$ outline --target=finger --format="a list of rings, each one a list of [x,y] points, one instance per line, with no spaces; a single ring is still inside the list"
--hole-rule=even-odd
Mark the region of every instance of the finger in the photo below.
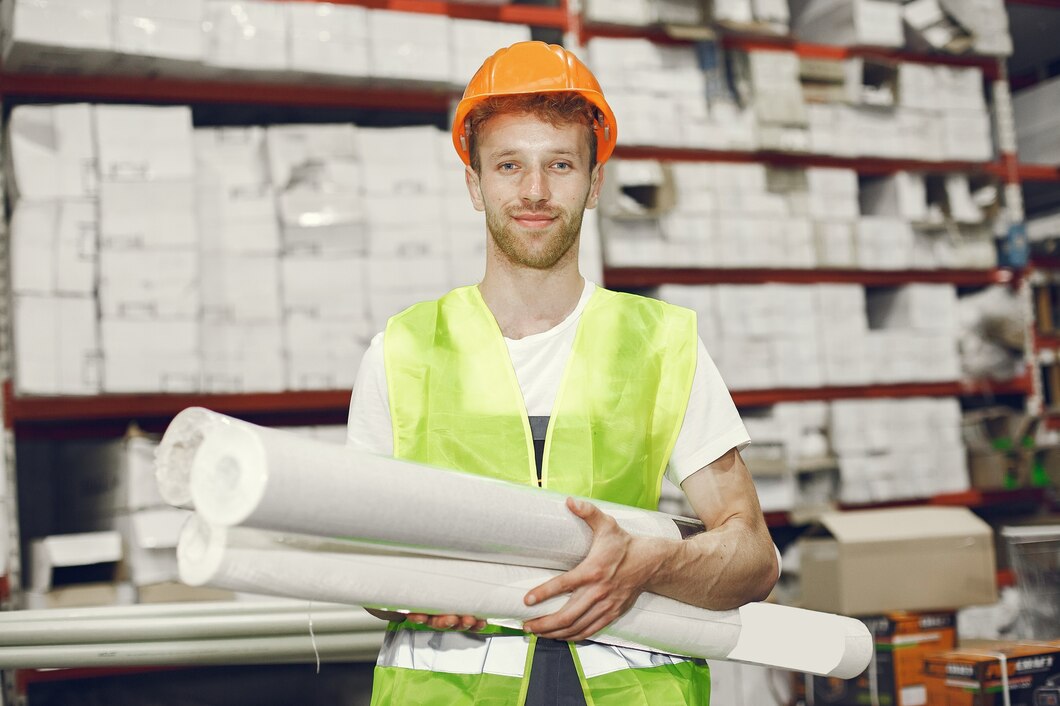
[[[425,624],[430,616],[425,614],[415,613],[410,613],[406,615],[406,619],[410,622],[418,624]]]
[[[572,593],[582,586],[599,581],[601,577],[600,572],[594,563],[584,561],[577,566],[551,579],[529,591],[524,598],[524,603],[529,606],[538,604],[556,596]]]
[[[481,631],[485,629],[487,625],[487,621],[483,620],[478,620],[475,624],[471,629],[472,631],[477,632]]]
[[[474,616],[465,615],[467,616],[461,616],[460,623],[457,627],[457,629],[464,630],[469,630],[482,621],[480,621]]]
[[[570,638],[569,641],[574,642],[578,642],[589,639],[596,635],[603,630],[614,621],[608,616],[604,616],[589,626],[587,629],[583,630],[578,634]]]
[[[599,590],[582,590],[574,593],[564,606],[557,612],[524,623],[524,630],[538,634],[550,633],[567,628],[573,624],[593,606],[601,597]]]
[[[596,623],[608,614],[609,605],[598,602],[593,604],[579,617],[568,625],[553,631],[539,633],[539,637],[561,640],[569,640],[585,631],[589,627]]]
[[[439,615],[429,617],[427,623],[431,627],[437,629],[451,629],[456,627],[460,622],[460,617],[456,615]]]
[[[569,510],[584,521],[594,533],[610,529],[614,521],[612,517],[601,510],[591,503],[586,501],[568,497],[566,503]]]

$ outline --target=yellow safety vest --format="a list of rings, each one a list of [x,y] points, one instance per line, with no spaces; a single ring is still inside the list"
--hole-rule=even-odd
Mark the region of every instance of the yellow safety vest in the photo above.
[[[582,313],[550,419],[544,449],[541,477],[544,488],[650,509],[657,509],[662,478],[682,424],[698,356],[695,313],[652,299],[597,288]],[[439,300],[416,305],[389,320],[384,339],[384,356],[396,457],[530,485],[538,485],[532,435],[522,394],[501,331],[476,286],[456,289]],[[490,634],[437,632],[404,622],[392,623],[376,669],[372,704],[523,704],[536,636],[497,628]],[[709,671],[703,662],[586,641],[570,645],[588,704],[598,706],[648,704],[707,704],[709,697]]]

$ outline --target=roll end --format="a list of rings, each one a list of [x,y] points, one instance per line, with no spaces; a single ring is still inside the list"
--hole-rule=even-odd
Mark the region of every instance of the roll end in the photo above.
[[[227,533],[225,528],[212,526],[194,514],[189,519],[182,530],[177,547],[178,570],[180,580],[190,586],[199,586],[208,585],[217,574],[223,560]]]

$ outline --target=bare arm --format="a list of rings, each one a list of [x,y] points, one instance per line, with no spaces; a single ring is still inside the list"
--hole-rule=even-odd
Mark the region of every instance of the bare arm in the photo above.
[[[525,598],[529,606],[554,596],[570,592],[571,598],[559,612],[527,622],[524,628],[545,637],[575,641],[591,637],[623,614],[643,591],[650,591],[705,608],[723,610],[766,598],[779,575],[774,549],[750,476],[736,448],[685,480],[682,487],[708,531],[684,541],[633,537],[619,527],[613,518],[589,504],[568,499],[568,507],[594,530],[594,540],[588,556],[577,567],[531,590]]]

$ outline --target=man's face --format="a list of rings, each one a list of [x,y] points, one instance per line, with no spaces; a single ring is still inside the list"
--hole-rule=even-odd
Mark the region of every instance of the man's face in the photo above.
[[[575,124],[556,127],[531,115],[502,114],[491,119],[483,126],[478,142],[480,173],[468,168],[465,176],[475,209],[485,212],[489,231],[496,248],[514,265],[543,270],[552,268],[569,252],[578,240],[584,209],[596,207],[601,181],[601,168],[590,164],[585,128]]]

